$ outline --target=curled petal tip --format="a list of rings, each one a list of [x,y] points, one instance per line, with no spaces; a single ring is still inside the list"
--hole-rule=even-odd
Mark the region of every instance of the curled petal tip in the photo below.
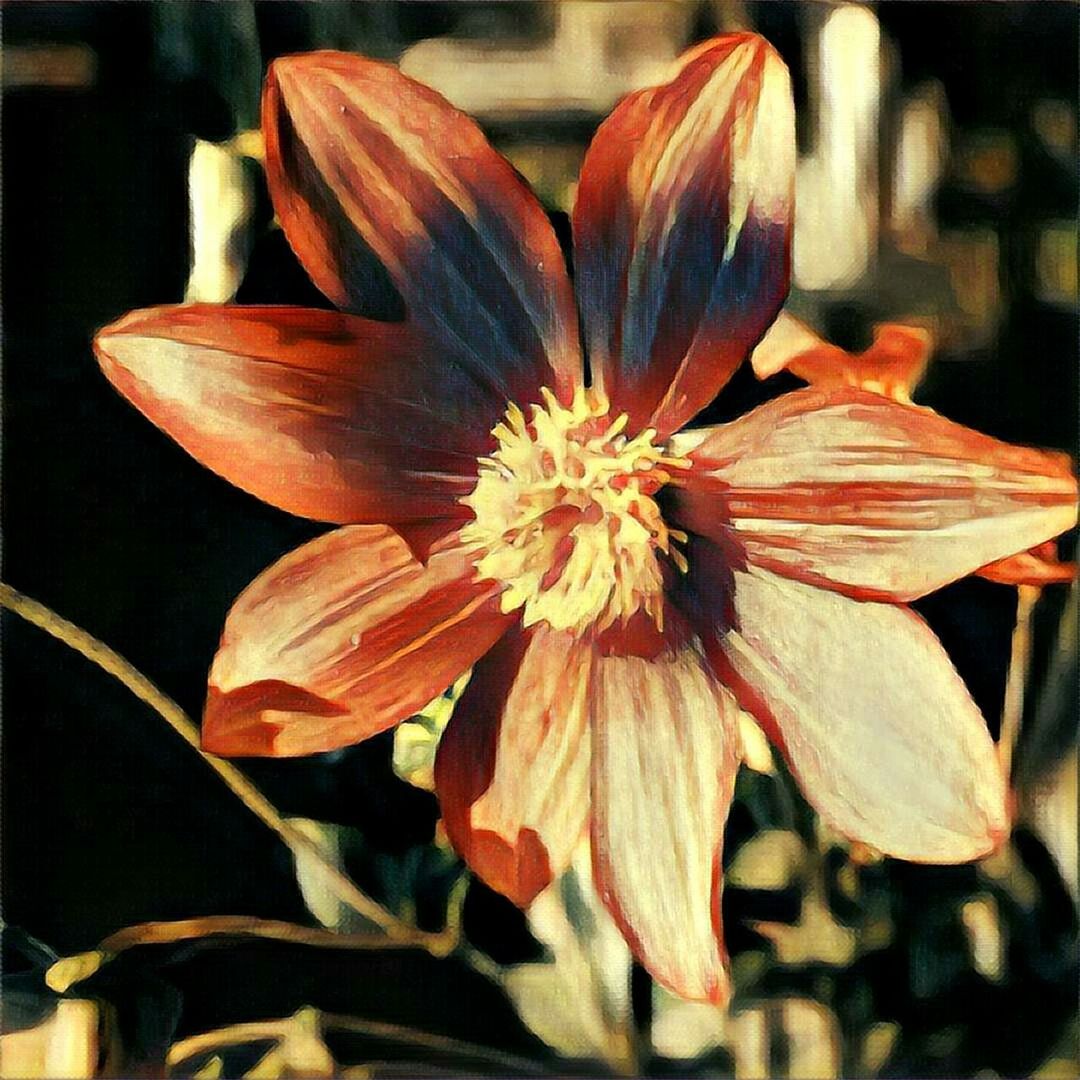
[[[477,830],[471,837],[470,860],[483,869],[481,876],[490,886],[521,908],[527,908],[541,891],[552,881],[552,875],[547,850],[534,829],[526,828],[519,831],[516,844],[512,845],[497,834],[488,830]]]
[[[228,693],[212,684],[209,688],[201,732],[201,745],[205,751],[224,757],[283,757],[303,755],[336,748],[331,728],[325,721],[348,714],[346,709],[315,694],[277,680],[265,680]]]

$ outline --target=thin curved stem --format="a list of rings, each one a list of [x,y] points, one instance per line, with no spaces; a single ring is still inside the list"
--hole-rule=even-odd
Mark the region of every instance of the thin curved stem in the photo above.
[[[303,857],[318,861],[327,886],[341,902],[383,931],[395,944],[420,946],[438,957],[445,955],[454,948],[447,935],[423,932],[398,919],[363,892],[326,857],[315,842],[286,819],[235,765],[201,750],[198,728],[182,709],[126,660],[91,634],[58,615],[46,606],[24,595],[5,583],[0,582],[0,605],[62,642],[120,682],[133,694],[157,713],[202,759],[248,809],[283,840],[296,858]]]
[[[183,920],[150,922],[129,926],[106,937],[97,948],[111,956],[135,947],[173,943],[217,936],[253,937],[309,946],[348,950],[377,950],[400,947],[398,942],[379,934],[343,933],[316,927],[308,927],[284,921],[242,916],[210,916]]]
[[[120,954],[132,948],[197,940],[213,937],[253,937],[300,945],[333,949],[367,951],[401,948],[401,943],[382,934],[345,933],[281,921],[244,916],[208,916],[183,920],[148,922],[126,927],[108,936],[94,950],[63,957],[52,964],[45,974],[45,983],[57,993],[65,993],[74,985],[90,977]]]
[[[500,1069],[536,1076],[548,1075],[548,1071],[536,1062],[487,1047],[391,1023],[364,1020],[359,1018],[319,1012],[318,1017],[320,1029],[351,1033],[371,1038],[432,1051],[456,1058],[484,1062]],[[294,1021],[293,1017],[275,1020],[240,1023],[189,1037],[172,1044],[165,1063],[171,1068],[202,1054],[257,1041],[284,1039]]]

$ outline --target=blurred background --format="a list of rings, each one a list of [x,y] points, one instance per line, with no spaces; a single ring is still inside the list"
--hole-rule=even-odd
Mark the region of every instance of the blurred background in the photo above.
[[[274,511],[203,470],[109,389],[90,354],[93,331],[132,308],[196,299],[329,306],[304,276],[272,218],[254,138],[262,73],[273,56],[314,48],[341,48],[391,60],[468,111],[534,186],[566,243],[578,167],[594,128],[625,92],[657,80],[685,46],[722,30],[757,29],[779,49],[794,74],[800,158],[791,311],[832,342],[858,352],[884,320],[929,328],[934,354],[915,400],[1003,439],[1075,451],[1077,392],[1077,6],[1071,3],[578,2],[100,2],[7,4],[3,10],[2,200],[4,579],[112,645],[197,717],[222,621],[234,597],[263,567],[323,528]],[[463,945],[447,960],[405,949],[360,952],[228,939],[132,949],[59,997],[44,979],[50,964],[134,923],[229,914],[344,928],[281,846],[157,717],[94,667],[13,617],[4,617],[3,785],[4,1045],[0,1075],[164,1075],[168,1046],[225,1025],[300,1016],[280,1032],[176,1063],[174,1075],[404,1075],[568,1073],[760,1077],[1077,1076],[1076,621],[1068,587],[1051,586],[1036,604],[1015,774],[1020,824],[1008,849],[979,866],[928,868],[878,859],[822,832],[776,762],[743,774],[728,834],[724,915],[738,991],[729,1011],[678,1003],[652,986],[612,941],[583,874],[525,915],[474,881],[442,843],[425,767],[445,710],[344,753],[243,767],[285,814],[303,819],[355,879],[390,908],[432,930],[460,908]],[[1004,707],[1018,591],[972,578],[920,603],[996,733]],[[786,373],[760,383],[745,369],[707,415],[725,419],[798,383]],[[325,1015],[396,1026],[350,1032]]]

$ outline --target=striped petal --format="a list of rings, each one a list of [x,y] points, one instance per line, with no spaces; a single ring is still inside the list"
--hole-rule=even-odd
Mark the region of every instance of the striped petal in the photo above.
[[[449,838],[479,878],[523,907],[567,867],[585,826],[588,809],[588,774],[589,746],[585,705],[590,651],[571,636],[540,625],[528,631],[510,631],[477,665],[439,746],[436,762],[436,786]]]
[[[468,513],[457,501],[476,484],[476,456],[487,451],[490,416],[454,394],[453,374],[439,371],[436,353],[407,328],[329,312],[289,308],[253,308],[196,305],[136,311],[99,333],[94,346],[105,374],[125,397],[204,465],[256,496],[293,514],[333,522],[378,522],[438,518],[462,519]]]
[[[470,376],[475,392],[490,396],[504,409],[506,401],[535,402],[540,385],[551,387],[565,400],[582,378],[576,311],[560,248],[546,215],[511,166],[492,149],[476,124],[434,92],[402,75],[390,65],[343,53],[319,52],[275,60],[267,77],[263,109],[268,181],[274,205],[288,239],[318,287],[340,307],[361,311],[371,284],[362,268],[374,252],[404,300],[408,322],[441,343],[444,364]]]
[[[810,803],[839,832],[899,858],[934,863],[961,862],[987,853],[999,843],[1008,828],[1005,782],[985,722],[935,636],[917,615],[903,606],[862,602],[756,570],[734,572],[730,614],[705,640],[716,671],[737,692],[742,704],[779,742]]]
[[[284,557],[256,579],[237,600],[226,621],[220,648],[212,666],[202,735],[204,748],[226,756],[293,756],[325,751],[356,743],[412,715],[448,687],[499,639],[511,620],[500,612],[496,587],[475,581],[474,564],[452,536],[436,545],[426,565],[418,561],[398,534],[384,526],[350,526],[325,534]]]
[[[717,38],[686,56],[672,82],[627,97],[598,130],[584,162],[574,213],[576,282],[593,377],[620,411],[629,412],[633,427],[656,426],[663,435],[677,429],[715,396],[776,315],[787,291],[795,147],[794,119],[790,80],[783,62],[764,40],[748,33]]]
[[[1006,444],[951,422],[926,409],[901,404],[854,388],[827,392],[813,389],[786,394],[732,423],[672,439],[675,450],[689,451],[695,466],[676,498],[675,518],[684,526],[738,553],[738,558],[781,574],[869,599],[906,600],[919,597],[993,562],[1033,547],[1072,527],[1076,520],[1077,483],[1065,456]]]
[[[661,983],[683,997],[722,1002],[730,992],[720,924],[721,845],[740,755],[735,701],[715,680],[696,640],[690,637],[652,659],[609,652],[595,659],[588,704],[592,736],[592,834],[594,866],[598,890],[637,957]]]

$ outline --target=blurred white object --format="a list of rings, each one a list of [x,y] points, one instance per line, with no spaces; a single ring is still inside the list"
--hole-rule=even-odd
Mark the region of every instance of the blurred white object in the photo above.
[[[881,40],[878,20],[870,8],[855,4],[843,4],[823,10],[811,9],[810,18],[824,17],[822,24],[808,36],[811,90],[816,108],[816,124],[811,153],[800,161],[796,184],[796,215],[793,248],[794,281],[805,290],[851,288],[870,269],[878,241],[878,121],[882,79]]]
[[[662,4],[632,0],[565,0],[554,7],[555,28],[553,38],[543,46],[498,48],[472,41],[436,38],[419,42],[402,55],[399,66],[404,73],[439,90],[457,107],[478,116],[535,114],[578,110],[604,114],[625,92],[666,80],[669,66],[689,41],[694,6],[681,0]]]
[[[58,1001],[55,1010],[48,1018],[29,1028],[0,1035],[0,1076],[7,1078],[78,1078],[96,1076],[99,1056],[99,1014],[97,1005],[90,1000],[64,999]]]
[[[570,870],[536,897],[528,912],[529,929],[550,951],[552,962],[519,964],[507,970],[502,982],[526,1026],[564,1057],[602,1059],[619,1071],[627,1071],[634,1050],[630,1044],[630,983],[631,957],[626,944],[595,890],[587,840],[580,845]]]
[[[253,208],[252,180],[248,173],[242,152],[233,143],[217,144],[196,138],[189,165],[189,191],[192,264],[185,295],[185,302],[225,303],[233,298],[243,277],[248,255],[248,239],[246,232]]]
[[[946,169],[949,147],[947,107],[944,90],[939,82],[927,82],[905,101],[901,112],[892,180],[891,210],[891,225],[894,234],[905,250],[910,248],[912,239],[920,247],[935,233],[932,200]]]

